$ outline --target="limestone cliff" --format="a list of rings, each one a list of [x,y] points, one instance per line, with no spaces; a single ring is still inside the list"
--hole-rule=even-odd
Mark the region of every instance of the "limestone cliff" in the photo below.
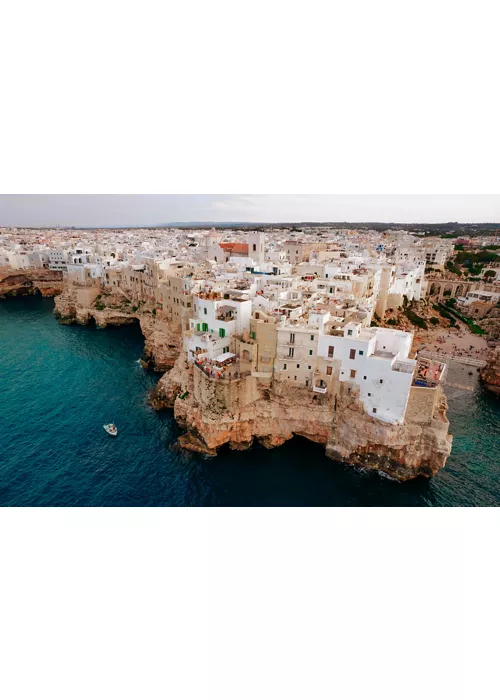
[[[174,329],[167,320],[156,317],[154,308],[145,306],[134,306],[125,294],[102,289],[98,287],[74,287],[65,288],[63,293],[55,299],[55,314],[61,324],[71,324],[76,323],[84,325],[94,321],[99,328],[111,326],[119,326],[139,323],[145,339],[144,360],[155,371],[164,372],[172,368],[179,354],[182,341],[180,330]]]
[[[23,296],[40,294],[45,297],[52,297],[61,293],[63,289],[63,277],[61,271],[56,271],[41,269],[25,270],[21,271],[10,269],[3,269],[0,273],[0,299],[16,296]]]
[[[449,423],[446,418],[447,403],[441,389],[412,388],[404,425],[394,425],[369,417],[358,399],[355,390],[339,380],[335,381],[329,394],[318,394],[305,387],[299,388],[268,379],[251,376],[230,382],[210,379],[199,368],[188,365],[182,355],[171,372],[160,380],[153,401],[154,407],[173,406],[175,418],[188,432],[179,439],[181,447],[211,455],[222,445],[229,444],[232,449],[248,449],[255,439],[268,448],[279,446],[297,434],[325,446],[327,455],[336,460],[375,470],[402,481],[421,476],[433,476],[444,464],[451,451],[452,438],[448,433]]]
[[[500,346],[490,352],[487,365],[481,372],[480,376],[485,388],[492,392],[500,395]]]
[[[338,395],[338,400],[326,449],[328,456],[343,462],[379,471],[398,480],[403,481],[420,476],[432,477],[444,466],[451,451],[452,437],[448,432],[449,422],[446,417],[447,400],[440,387],[432,389],[412,387],[403,425],[394,425],[382,422],[372,417],[364,411],[356,396],[349,396],[345,384]]]
[[[452,440],[448,432],[449,424],[446,418],[446,400],[440,388],[412,388],[404,425],[393,425],[369,416],[358,399],[357,388],[339,380],[338,371],[326,393],[318,392],[274,380],[270,375],[250,375],[231,380],[217,380],[207,376],[201,368],[188,364],[185,354],[181,349],[182,337],[179,329],[174,329],[167,320],[156,317],[154,310],[144,305],[137,307],[120,291],[72,287],[57,298],[55,312],[61,323],[87,323],[94,321],[100,327],[139,322],[145,338],[145,356],[151,366],[160,371],[170,369],[160,380],[149,401],[156,410],[172,406],[177,423],[187,431],[178,440],[182,448],[216,456],[218,447],[227,444],[234,450],[249,449],[255,439],[268,449],[280,446],[297,434],[324,446],[327,455],[336,460],[381,472],[398,480],[408,480],[421,475],[430,477],[443,467],[450,453]]]
[[[496,341],[500,340],[500,308],[495,307],[489,311],[489,312],[482,320],[478,321],[478,324],[487,334],[488,339],[492,341]]]

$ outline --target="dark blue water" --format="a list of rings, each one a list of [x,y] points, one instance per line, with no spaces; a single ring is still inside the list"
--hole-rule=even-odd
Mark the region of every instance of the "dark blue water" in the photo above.
[[[397,484],[375,474],[360,472],[325,458],[322,448],[299,438],[272,452],[258,447],[248,452],[233,452],[224,448],[216,459],[181,453],[171,448],[179,432],[171,412],[155,413],[145,399],[159,377],[145,372],[137,362],[143,351],[143,339],[138,327],[99,330],[93,327],[61,326],[53,319],[53,300],[21,298],[0,302],[0,506],[188,506],[214,505],[407,506],[487,506],[500,504],[500,400],[483,394],[479,389],[475,393],[456,391],[451,399],[449,414],[455,439],[453,452],[445,470],[433,479]],[[108,437],[101,426],[113,420],[121,431],[117,438]]]

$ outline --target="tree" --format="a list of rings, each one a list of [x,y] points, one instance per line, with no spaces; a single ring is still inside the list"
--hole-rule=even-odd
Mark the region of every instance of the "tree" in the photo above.
[[[496,276],[496,275],[495,271],[491,270],[487,270],[484,274],[484,278],[485,277],[491,278]]]

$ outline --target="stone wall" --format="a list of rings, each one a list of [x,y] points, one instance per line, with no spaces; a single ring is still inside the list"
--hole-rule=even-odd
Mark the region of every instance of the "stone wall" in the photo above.
[[[203,411],[208,414],[219,415],[226,413],[235,413],[240,411],[246,406],[256,401],[261,397],[258,387],[258,380],[254,377],[250,376],[234,380],[218,380],[209,378],[197,365],[194,369],[194,396]]]

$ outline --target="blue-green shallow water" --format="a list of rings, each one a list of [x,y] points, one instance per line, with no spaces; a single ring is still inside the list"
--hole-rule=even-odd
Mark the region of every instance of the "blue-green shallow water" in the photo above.
[[[20,298],[0,302],[0,506],[189,506],[209,505],[420,506],[492,506],[500,503],[500,400],[483,394],[457,391],[450,401],[450,417],[455,438],[453,453],[445,469],[431,481],[423,480],[400,484],[332,462],[324,456],[322,448],[298,438],[273,452],[257,447],[248,452],[233,452],[224,448],[216,459],[207,459],[170,449],[179,432],[170,412],[156,413],[147,404],[145,399],[159,377],[145,372],[137,362],[143,351],[143,339],[138,327],[98,330],[93,327],[61,326],[53,319],[53,301],[36,298]],[[120,429],[118,438],[110,438],[101,427],[112,420]]]

